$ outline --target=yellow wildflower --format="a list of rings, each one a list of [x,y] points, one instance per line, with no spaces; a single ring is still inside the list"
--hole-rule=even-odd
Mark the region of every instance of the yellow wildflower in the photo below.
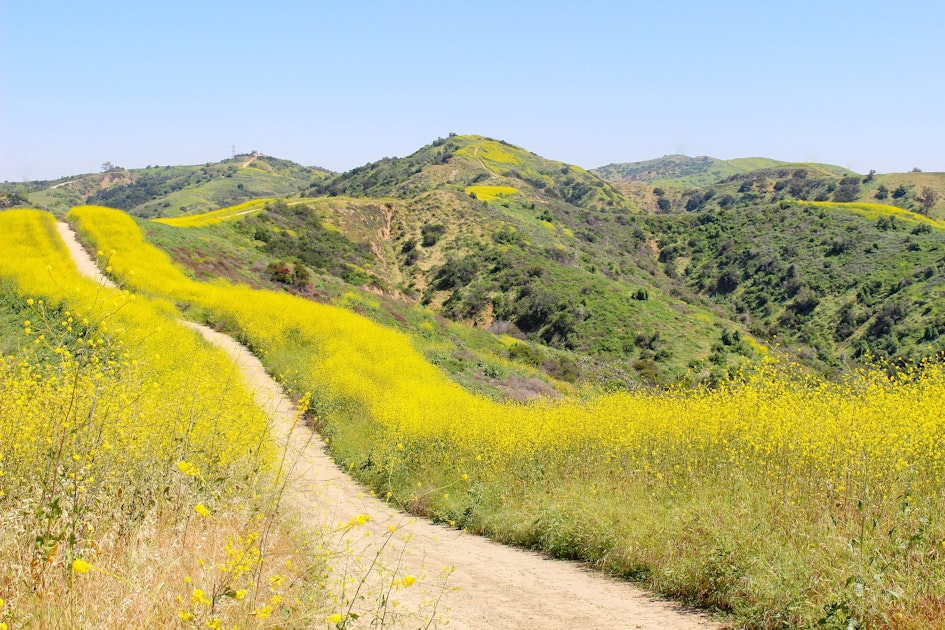
[[[252,614],[258,619],[265,619],[270,617],[272,613],[272,606],[267,604],[267,605],[261,608],[256,609]]]
[[[71,563],[71,567],[74,572],[83,574],[89,572],[92,567],[87,561],[77,558]]]
[[[198,588],[194,588],[191,594],[191,601],[195,604],[199,604],[208,605],[212,602],[210,600],[202,590]]]
[[[199,474],[199,470],[192,463],[182,460],[177,463],[177,469],[183,474],[189,476],[196,476]]]

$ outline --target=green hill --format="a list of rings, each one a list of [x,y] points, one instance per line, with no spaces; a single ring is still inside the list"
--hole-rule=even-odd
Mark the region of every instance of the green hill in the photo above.
[[[593,171],[610,180],[632,203],[650,213],[688,212],[757,204],[778,203],[782,201],[861,202],[886,204],[935,217],[945,217],[945,173],[908,173],[859,175],[843,168],[825,164],[777,162],[763,158],[751,158],[723,161],[712,158],[688,158],[684,156],[669,156],[663,159],[646,162],[612,165]]]
[[[221,162],[192,166],[152,166],[142,169],[126,169],[112,165],[101,173],[83,175],[52,181],[41,181],[18,184],[3,183],[0,188],[5,194],[19,194],[18,205],[27,205],[62,213],[77,205],[92,204],[118,208],[140,217],[177,216],[229,206],[260,197],[279,197],[295,194],[328,175],[328,171],[302,166],[293,162],[255,153],[251,155],[239,155]]]
[[[644,216],[618,189],[583,169],[545,159],[517,147],[479,136],[454,136],[437,141],[404,158],[388,158],[315,183],[291,205],[272,204],[267,211],[222,225],[176,231],[167,227],[148,229],[161,234],[162,244],[184,264],[206,273],[212,266],[241,279],[254,274],[260,284],[279,278],[288,289],[305,292],[292,277],[297,264],[313,272],[312,287],[323,284],[317,277],[326,274],[383,294],[384,310],[396,312],[395,320],[414,320],[409,308],[421,307],[455,322],[493,333],[504,340],[503,356],[520,364],[536,366],[553,378],[628,384],[637,381],[670,382],[694,374],[696,378],[718,377],[756,354],[748,342],[725,345],[720,340],[748,335],[746,330],[679,292],[653,254],[654,241],[638,222]],[[227,241],[243,243],[244,253],[225,255],[227,248],[191,236],[183,248],[175,236],[202,232]],[[253,271],[239,270],[239,260],[256,260]],[[348,242],[328,251],[332,234]],[[344,299],[321,289],[316,289],[328,300]]]
[[[743,158],[724,160],[707,156],[690,157],[683,155],[669,155],[662,158],[639,162],[610,164],[593,170],[595,174],[608,181],[619,183],[632,183],[637,182],[658,186],[687,187],[706,186],[737,175],[768,169],[783,169],[804,168],[819,174],[841,176],[854,174],[849,170],[832,165],[809,163],[790,163],[761,157]]]
[[[779,339],[796,347],[800,356],[823,370],[842,370],[853,360],[871,355],[894,359],[917,360],[945,349],[945,224],[894,208],[851,204],[784,202],[676,215],[655,216],[650,219],[651,229],[661,234],[659,257],[669,273],[678,277],[691,289],[725,308],[761,339]]]

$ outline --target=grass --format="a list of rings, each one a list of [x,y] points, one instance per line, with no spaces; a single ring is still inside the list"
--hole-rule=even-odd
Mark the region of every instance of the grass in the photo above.
[[[945,456],[940,401],[945,392],[945,370],[936,364],[888,378],[882,371],[861,372],[838,384],[797,376],[797,367],[771,365],[713,390],[640,391],[526,405],[498,404],[464,392],[421,358],[406,337],[346,312],[283,295],[190,281],[175,271],[159,253],[145,245],[126,216],[97,209],[80,209],[71,214],[98,246],[116,249],[112,270],[138,290],[168,296],[200,307],[219,324],[233,328],[260,353],[271,371],[314,392],[312,406],[339,462],[393,501],[436,520],[564,557],[584,559],[611,573],[635,579],[681,599],[729,612],[739,626],[763,628],[881,626],[932,627],[942,614],[938,588],[945,576],[938,554],[945,538],[941,515]]]

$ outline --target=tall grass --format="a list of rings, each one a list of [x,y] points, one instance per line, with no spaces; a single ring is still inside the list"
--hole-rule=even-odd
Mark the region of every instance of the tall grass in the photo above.
[[[418,513],[503,540],[593,562],[603,570],[637,580],[681,599],[730,612],[745,627],[933,626],[943,613],[945,526],[942,522],[945,463],[945,425],[940,402],[945,394],[945,370],[936,364],[889,379],[883,370],[862,372],[839,384],[793,376],[792,366],[770,364],[720,388],[608,394],[585,400],[502,405],[463,391],[420,357],[406,337],[349,312],[281,294],[189,281],[164,255],[145,243],[132,220],[116,211],[86,207],[70,213],[86,235],[102,249],[114,249],[113,272],[139,291],[188,303],[218,325],[234,330],[261,355],[268,368],[296,387],[314,391],[311,406],[341,463],[391,499]]]

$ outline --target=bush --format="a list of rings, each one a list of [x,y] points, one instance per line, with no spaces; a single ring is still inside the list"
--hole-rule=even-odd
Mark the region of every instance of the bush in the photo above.
[[[520,342],[510,347],[508,351],[509,358],[518,362],[537,367],[541,365],[542,361],[541,354],[537,349],[526,343]]]
[[[430,247],[436,244],[440,238],[446,233],[447,229],[445,225],[441,224],[427,224],[421,227],[421,233],[422,239],[421,243],[423,247]]]
[[[293,278],[293,269],[289,262],[273,262],[267,265],[266,271],[272,281],[287,284],[291,283]]]

